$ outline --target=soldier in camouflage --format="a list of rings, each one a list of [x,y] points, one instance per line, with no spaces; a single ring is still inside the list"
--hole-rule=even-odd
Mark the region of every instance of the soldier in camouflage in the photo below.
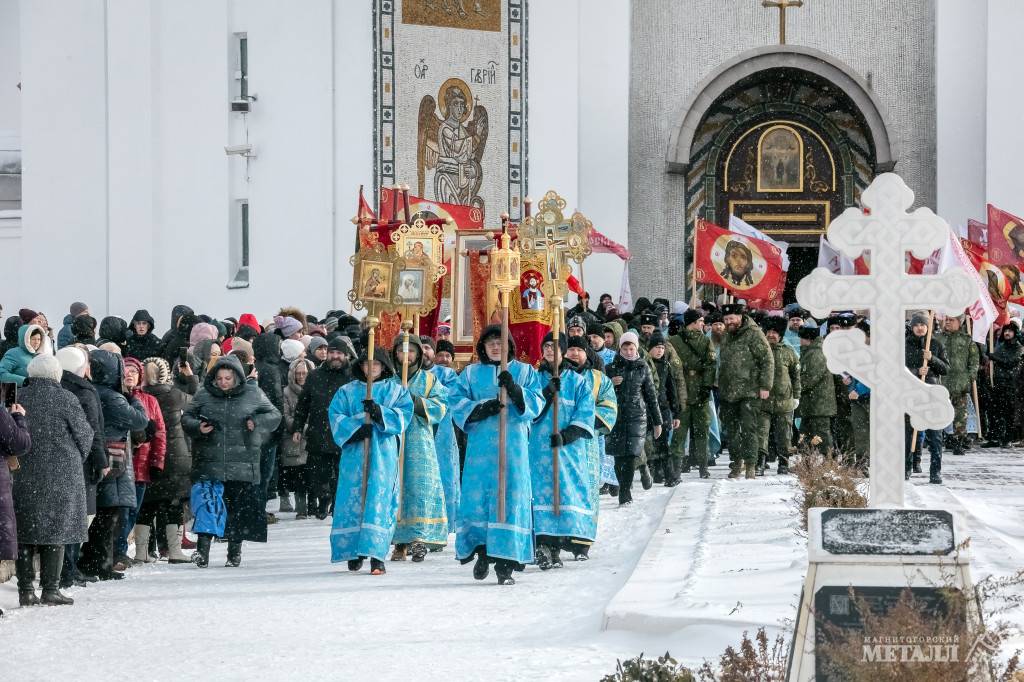
[[[800,371],[800,361],[795,351],[782,341],[787,329],[787,320],[783,317],[768,317],[764,323],[765,335],[773,353],[774,363],[774,379],[769,397],[762,402],[760,420],[760,446],[758,460],[758,475],[763,475],[769,461],[778,460],[777,471],[780,475],[788,473],[789,452],[792,436],[793,413],[798,405],[801,392]]]
[[[730,467],[729,478],[738,478],[742,473],[749,479],[754,479],[760,436],[760,421],[761,401],[768,399],[774,380],[774,357],[768,343],[760,329],[745,313],[745,305],[741,303],[723,305],[723,321],[725,325],[725,335],[721,349],[721,358],[719,374],[719,390],[722,418],[729,435]]]
[[[831,426],[830,422],[836,413],[836,400],[833,376],[828,369],[822,347],[822,339],[816,326],[804,326],[798,332],[801,340],[802,350],[800,359],[801,375],[801,395],[797,413],[801,420],[800,430],[803,442],[810,447],[816,447],[822,452],[827,453],[832,449]]]
[[[670,337],[669,343],[680,360],[687,386],[687,400],[681,404],[679,415],[679,426],[671,443],[671,458],[674,476],[674,484],[678,482],[680,473],[689,473],[692,467],[697,467],[701,478],[709,478],[708,465],[708,440],[710,428],[710,404],[711,390],[716,382],[717,368],[716,357],[710,341],[704,334],[704,319],[700,310],[691,308],[683,314],[683,328],[679,334]],[[689,455],[684,452],[688,441]]]
[[[954,455],[963,455],[967,441],[966,425],[967,413],[967,405],[972,388],[972,383],[977,376],[980,360],[978,346],[963,327],[962,317],[948,316],[945,321],[942,342],[945,347],[946,357],[949,367],[946,375],[942,377],[942,384],[946,387],[955,410],[954,431],[951,444]]]

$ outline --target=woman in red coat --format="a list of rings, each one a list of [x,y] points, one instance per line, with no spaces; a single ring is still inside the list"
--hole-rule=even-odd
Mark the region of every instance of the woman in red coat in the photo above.
[[[155,556],[150,556],[148,552],[151,530],[149,526],[135,524],[144,500],[146,488],[153,479],[160,476],[164,467],[166,452],[166,429],[159,403],[155,397],[142,390],[145,378],[142,362],[128,356],[124,360],[124,391],[142,404],[149,419],[145,432],[132,432],[132,461],[134,469],[136,492],[136,504],[134,508],[124,508],[121,512],[121,527],[115,548],[116,564],[123,565],[123,569],[115,566],[115,570],[123,570],[133,563],[127,556],[128,537],[134,526],[136,552],[134,563],[152,563],[157,560]]]

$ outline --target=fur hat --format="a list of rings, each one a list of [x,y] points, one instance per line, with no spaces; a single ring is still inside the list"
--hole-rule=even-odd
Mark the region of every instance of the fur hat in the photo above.
[[[820,334],[820,329],[811,323],[810,325],[805,325],[799,328],[798,335],[800,339],[804,339],[813,340],[819,338]]]
[[[785,335],[788,325],[787,318],[780,316],[770,316],[765,318],[762,324],[764,332],[774,331],[781,337]]]
[[[631,331],[627,331],[622,334],[619,338],[619,346],[620,350],[624,343],[632,343],[639,348],[639,340],[638,336],[635,332]]]
[[[737,302],[723,305],[721,311],[723,316],[728,315],[743,315],[746,311],[746,305],[743,303]]]
[[[62,376],[63,370],[59,361],[53,355],[38,355],[28,363],[28,377],[48,379],[59,382]]]
[[[672,313],[676,315],[683,315],[690,307],[683,301],[678,300],[673,303],[672,308]]]
[[[62,370],[80,377],[84,376],[84,372],[89,361],[88,354],[82,349],[72,346],[67,346],[57,351],[56,358],[60,364]]]
[[[455,353],[455,348],[453,344],[449,341],[445,340],[440,340],[436,342],[436,346],[435,353],[445,352],[449,353],[454,359]]]
[[[567,340],[566,348],[580,348],[586,350],[589,346],[587,339],[583,336],[569,336]]]
[[[605,330],[603,325],[597,322],[592,322],[587,325],[586,330],[586,335],[589,336],[594,335],[599,336],[603,338]]]
[[[170,367],[167,361],[160,357],[151,357],[143,360],[145,383],[150,386],[172,384],[172,376]]]
[[[299,358],[299,357],[305,349],[305,347],[301,341],[293,339],[285,339],[281,344],[281,354],[283,359],[290,364]]]
[[[701,319],[705,316],[703,314],[699,309],[689,308],[683,314],[683,322],[684,326],[688,326]]]
[[[640,326],[646,325],[657,326],[659,321],[659,316],[652,312],[646,312],[640,315]]]
[[[587,325],[585,320],[581,315],[576,315],[571,318],[568,323],[566,329],[574,328],[586,329]]]

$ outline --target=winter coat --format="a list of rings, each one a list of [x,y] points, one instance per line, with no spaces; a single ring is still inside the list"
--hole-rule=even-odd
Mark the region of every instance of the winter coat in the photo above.
[[[247,383],[241,364],[235,356],[226,356],[219,359],[207,377],[203,387],[186,409],[181,420],[184,430],[192,438],[193,448],[192,480],[236,481],[254,483],[260,483],[260,446],[280,424],[281,413],[257,386]],[[214,384],[217,371],[226,367],[236,374],[237,383],[230,391],[223,391]],[[201,420],[214,425],[214,430],[206,435],[200,431]],[[244,424],[249,417],[256,423],[256,429],[250,433]]]
[[[4,339],[0,344],[0,358],[9,350],[18,346],[18,331],[24,324],[18,315],[13,316],[8,317],[4,324]]]
[[[98,334],[97,346],[107,342],[111,342],[117,344],[124,351],[128,335],[128,324],[124,319],[114,316],[108,316],[101,320],[97,334]]]
[[[1024,358],[1024,349],[1015,335],[1011,341],[1001,340],[993,352],[987,355],[994,362],[994,381],[997,387],[1000,387],[1006,396],[1016,396],[1018,379]]]
[[[21,467],[14,474],[14,499],[19,543],[58,545],[85,542],[88,536],[85,482],[82,473],[83,464],[89,456],[92,444],[93,432],[76,397],[50,378],[33,378],[30,384],[19,392],[19,403],[24,407],[32,442],[31,450],[20,459]]]
[[[340,455],[340,450],[334,440],[328,416],[328,410],[332,400],[339,389],[353,379],[348,364],[334,370],[327,361],[318,368],[311,372],[299,396],[290,430],[291,433],[304,432],[307,445],[307,453],[329,453],[336,458]]]
[[[21,457],[31,449],[31,438],[25,418],[20,415],[13,415],[0,405],[0,560],[14,560],[17,555],[17,544],[18,544],[12,486],[12,474],[6,462],[5,457]]]
[[[280,411],[283,407],[283,393],[284,379],[280,370],[281,357],[280,352],[281,337],[271,332],[259,335],[253,342],[253,348],[255,364],[258,375],[258,384],[272,404]]]
[[[157,400],[164,422],[166,437],[166,453],[162,476],[150,484],[146,494],[146,500],[163,501],[175,501],[188,498],[191,486],[190,476],[192,461],[189,445],[182,427],[182,414],[191,399],[190,395],[168,383],[145,386],[144,391]]]
[[[75,317],[67,313],[63,319],[62,327],[58,333],[57,338],[57,345],[58,349],[73,344],[75,341],[75,335],[72,327]]]
[[[687,404],[705,404],[716,379],[716,357],[709,340],[701,331],[685,329],[678,334],[669,337],[668,342],[675,351],[681,362],[687,386]]]
[[[719,388],[719,395],[722,401],[731,402],[747,399],[758,398],[760,390],[771,391],[774,378],[774,357],[762,330],[745,314],[738,329],[734,331],[726,331],[720,353]]]
[[[794,350],[787,344],[781,341],[771,346],[774,359],[774,380],[768,399],[762,402],[762,411],[776,415],[784,415],[793,411],[801,394],[801,372],[800,359]]]
[[[123,365],[120,357],[107,351],[97,350],[90,354],[91,375],[98,393],[103,414],[104,428],[104,438],[108,447],[108,455],[112,443],[128,443],[130,432],[145,430],[149,420],[144,408],[137,398],[127,397],[122,393]],[[129,507],[136,507],[134,470],[130,447],[125,449],[124,470],[114,469],[99,483],[97,491],[97,508]]]
[[[912,332],[908,332],[905,338],[905,357],[906,367],[917,377],[919,369],[924,365],[924,348],[927,340],[926,336],[915,336]],[[934,384],[939,384],[939,377],[947,374],[949,367],[946,358],[944,346],[937,338],[933,337],[931,341],[930,349],[932,357],[928,364],[928,372],[925,383]]]
[[[61,386],[76,396],[88,422],[93,431],[93,436],[89,456],[83,464],[83,475],[86,487],[87,503],[88,514],[96,514],[97,485],[102,480],[103,472],[108,463],[104,432],[104,424],[99,395],[95,386],[86,379],[65,371],[62,376]]]
[[[648,355],[648,364],[652,371],[652,376],[655,380],[660,415],[663,424],[670,423],[674,415],[678,415],[680,412],[675,383],[672,379],[670,363],[664,354],[661,359],[655,359]]]
[[[43,331],[41,326],[26,324],[17,329],[18,345],[7,351],[0,360],[0,383],[14,383],[19,386],[23,385],[28,375],[28,364],[41,352],[49,352],[50,341],[44,332],[43,339],[38,351],[32,351],[28,345],[30,333],[35,330]]]
[[[972,383],[977,377],[980,360],[978,346],[964,328],[957,332],[943,334],[942,340],[949,366],[947,374],[943,377],[942,382],[952,396],[963,394],[970,392]]]
[[[153,333],[155,323],[151,315],[145,309],[139,309],[135,314],[130,323],[125,346],[125,355],[142,361],[150,357],[160,357],[162,349],[161,339]],[[143,321],[149,323],[149,330],[144,336],[138,336],[134,330],[134,324],[139,321]]]
[[[643,359],[628,360],[621,355],[617,355],[611,364],[606,367],[606,374],[612,379],[621,376],[623,380],[614,388],[618,406],[618,416],[614,427],[606,441],[608,452],[618,456],[626,455],[635,456],[636,441],[642,442],[646,435],[649,425],[662,425],[656,389],[649,367]]]
[[[162,356],[173,368],[178,360],[178,352],[181,347],[188,348],[192,325],[195,320],[194,311],[186,305],[177,305],[172,308],[170,330],[163,335],[161,342],[163,347]],[[183,325],[182,318],[186,318]]]
[[[306,464],[307,458],[307,441],[304,428],[298,432],[303,434],[299,443],[295,443],[291,437],[293,430],[295,414],[303,387],[295,383],[295,370],[300,361],[296,360],[291,366],[288,373],[288,384],[284,390],[283,399],[284,409],[282,415],[283,435],[279,452],[281,466],[294,467]],[[306,380],[307,385],[314,370],[313,363],[303,359],[309,371]]]
[[[141,389],[134,389],[131,395],[141,403],[149,420],[154,423],[155,428],[152,437],[148,437],[148,431],[133,433],[132,440],[134,447],[132,455],[136,483],[150,483],[152,479],[150,471],[153,468],[163,471],[165,465],[167,437],[165,424],[159,402],[155,397]]]
[[[833,376],[828,369],[822,346],[823,338],[817,338],[812,341],[810,345],[803,347],[800,359],[800,378],[801,394],[798,414],[802,417],[813,417],[834,416],[837,410]]]

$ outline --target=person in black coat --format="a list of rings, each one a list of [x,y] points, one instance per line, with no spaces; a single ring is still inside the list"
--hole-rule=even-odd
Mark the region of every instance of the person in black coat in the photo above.
[[[0,358],[9,350],[19,345],[18,330],[24,323],[18,315],[7,317],[4,327],[4,338],[0,345]]]
[[[120,355],[97,349],[90,354],[92,380],[98,392],[103,417],[105,446],[108,458],[108,473],[97,487],[97,514],[89,529],[89,540],[82,548],[79,567],[85,576],[97,576],[100,580],[123,579],[123,573],[113,570],[113,547],[121,508],[132,508],[136,506],[134,468],[131,459],[131,448],[128,442],[130,432],[145,432],[150,421],[145,409],[138,399],[125,394],[123,386],[123,363]]]
[[[98,332],[97,346],[110,342],[116,344],[121,350],[123,355],[128,334],[128,323],[122,318],[115,316],[108,316],[101,320]]]
[[[279,425],[282,415],[258,387],[247,381],[243,368],[237,357],[229,355],[219,359],[206,377],[203,387],[185,410],[181,422],[186,434],[192,437],[193,447],[191,507],[195,516],[194,529],[200,537],[192,561],[202,568],[208,565],[211,542],[214,535],[228,539],[228,567],[240,566],[242,541],[266,542],[265,496],[261,489],[260,446]]]
[[[179,362],[179,349],[189,347],[192,328],[198,320],[191,307],[184,305],[177,305],[172,309],[171,318],[171,328],[161,339],[162,349],[162,356],[173,368]]]
[[[16,403],[11,406],[10,412],[0,404],[0,561],[13,560],[17,559],[17,532],[12,490],[12,471],[17,469],[20,465],[19,457],[24,455],[30,450],[32,443],[26,420],[25,409]]]
[[[252,342],[259,387],[278,411],[283,413],[284,403],[284,387],[287,382],[287,374],[282,375],[281,366],[282,360],[280,352],[282,337],[278,334],[272,331],[261,334]],[[264,441],[261,452],[261,485],[265,498],[269,499],[268,494],[276,495],[276,486],[271,487],[272,479],[276,478],[277,448],[281,434],[278,429]],[[275,523],[277,518],[272,514],[268,514],[268,522]]]
[[[619,485],[619,505],[632,503],[631,489],[637,460],[642,452],[649,426],[655,439],[661,437],[662,421],[657,392],[648,364],[639,355],[638,338],[635,332],[626,332],[619,338],[619,352],[605,370],[613,383],[618,405],[618,415],[613,429],[606,439],[606,451],[615,458],[615,470]]]
[[[83,473],[86,489],[86,504],[87,514],[91,516],[96,515],[96,496],[97,486],[106,473],[107,457],[104,436],[104,422],[98,393],[94,385],[89,381],[90,369],[88,354],[83,350],[74,346],[68,346],[57,352],[57,358],[63,370],[61,381],[62,388],[71,392],[78,400],[93,431],[93,439],[88,458],[83,462]],[[90,580],[77,569],[77,562],[80,557],[81,544],[73,543],[65,546],[64,564],[61,577],[61,587],[66,588],[73,585],[82,586]]]
[[[939,376],[945,375],[949,368],[944,348],[939,339],[933,336],[928,350],[925,349],[930,319],[922,313],[915,313],[911,319],[910,332],[906,335],[905,350],[905,362],[908,369],[927,383],[939,384]],[[942,434],[940,430],[928,429],[923,432],[925,442],[930,452],[930,483],[941,484]],[[921,448],[915,445],[911,453],[913,430],[909,416],[905,416],[905,478],[909,480],[911,473],[921,473]]]
[[[154,334],[155,321],[145,308],[136,311],[130,323],[130,328],[125,345],[125,355],[143,361],[151,357],[160,357],[162,349],[161,339]]]
[[[342,337],[336,337],[329,342],[327,359],[309,375],[297,403],[290,436],[296,442],[300,441],[304,431],[307,442],[307,462],[304,474],[308,500],[307,513],[322,520],[330,514],[337,482],[340,450],[334,440],[328,414],[330,404],[338,390],[352,380],[350,364],[354,357],[351,345]]]

